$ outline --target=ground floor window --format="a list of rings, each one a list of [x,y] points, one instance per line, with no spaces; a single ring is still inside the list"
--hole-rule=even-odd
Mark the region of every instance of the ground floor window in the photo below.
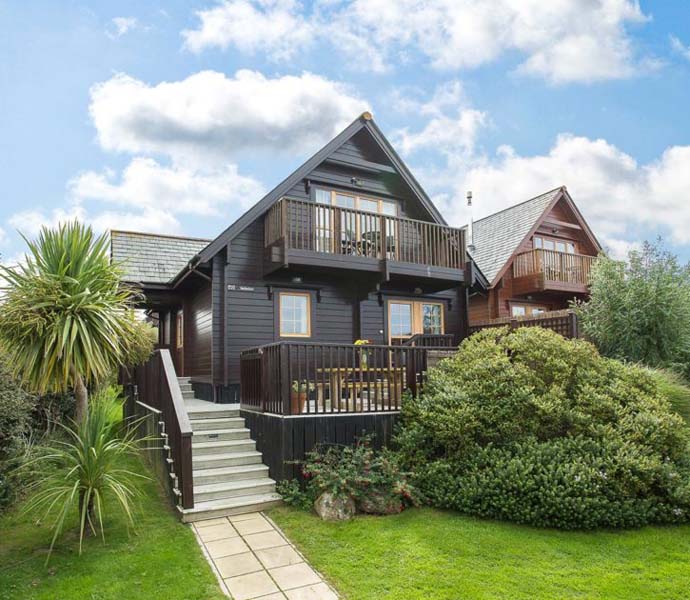
[[[518,303],[511,303],[511,316],[515,317],[526,316],[533,316],[541,314],[549,310],[548,306],[536,304]]]
[[[388,331],[390,343],[399,344],[417,334],[444,334],[444,317],[443,304],[439,302],[422,301],[390,300],[388,304]]]
[[[299,292],[279,292],[279,328],[281,337],[311,337],[311,298],[309,293]]]

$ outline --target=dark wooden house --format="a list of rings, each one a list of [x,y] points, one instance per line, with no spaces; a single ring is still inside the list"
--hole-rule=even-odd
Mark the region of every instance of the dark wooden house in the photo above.
[[[426,369],[429,348],[455,346],[467,335],[469,290],[482,288],[483,277],[466,255],[465,230],[450,227],[369,115],[363,114],[212,241],[112,231],[112,259],[125,262],[125,280],[142,288],[149,312],[158,319],[160,351],[136,379],[140,404],[175,417],[166,424],[175,490],[187,518],[231,510],[237,487],[217,480],[199,486],[201,465],[219,475],[236,466],[229,448],[249,448],[226,430],[233,418],[245,419],[248,437],[276,480],[295,475],[295,467],[284,461],[302,456],[318,442],[350,442],[364,431],[375,432],[380,443],[387,440],[404,391],[417,388]],[[208,455],[226,456],[225,462],[199,458]],[[247,500],[243,507],[261,504]]]
[[[471,255],[488,282],[488,291],[473,294],[469,302],[469,322],[474,326],[509,317],[529,317],[566,308],[573,299],[586,297],[591,267],[602,248],[564,186],[560,187],[474,222],[472,226]]]

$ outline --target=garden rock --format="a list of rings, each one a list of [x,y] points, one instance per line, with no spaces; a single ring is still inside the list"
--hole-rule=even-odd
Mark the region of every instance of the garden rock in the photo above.
[[[350,497],[340,497],[324,491],[316,500],[314,506],[316,512],[323,520],[330,521],[341,521],[351,519],[355,513],[355,505],[354,500]]]
[[[400,513],[403,509],[403,505],[400,498],[386,493],[379,492],[370,494],[369,496],[359,501],[359,506],[360,511],[369,514],[387,515]]]

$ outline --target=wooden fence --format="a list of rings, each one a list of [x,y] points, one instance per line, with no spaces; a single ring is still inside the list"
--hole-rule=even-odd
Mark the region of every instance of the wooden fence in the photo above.
[[[510,328],[514,329],[522,327],[541,327],[552,330],[567,338],[576,338],[580,337],[577,316],[573,310],[562,310],[548,312],[538,315],[519,317],[509,317],[499,318],[480,323],[472,324],[469,329],[471,334],[483,329],[509,326]]]

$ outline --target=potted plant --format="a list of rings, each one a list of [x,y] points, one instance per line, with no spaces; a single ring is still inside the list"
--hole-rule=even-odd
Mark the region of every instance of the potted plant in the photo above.
[[[365,348],[359,348],[360,367],[365,370],[368,366],[368,361],[369,353]],[[367,339],[359,339],[354,342],[354,346],[363,346],[368,345],[372,342]]]
[[[315,384],[306,380],[295,380],[292,382],[291,393],[291,414],[300,414],[303,412],[308,396],[309,392],[315,392]]]

